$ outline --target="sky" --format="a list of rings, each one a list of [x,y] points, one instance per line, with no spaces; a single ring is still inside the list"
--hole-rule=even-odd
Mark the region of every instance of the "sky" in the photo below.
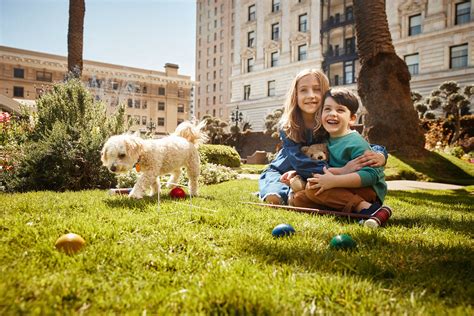
[[[196,0],[85,0],[86,8],[84,23],[84,40],[83,59],[141,68],[163,71],[166,63],[179,64],[179,74],[191,76],[194,80],[195,64]],[[67,35],[69,0],[0,0],[0,45],[60,55],[67,56]]]

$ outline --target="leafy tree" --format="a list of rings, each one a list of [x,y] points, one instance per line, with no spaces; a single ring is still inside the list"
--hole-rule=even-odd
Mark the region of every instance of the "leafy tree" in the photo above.
[[[206,123],[204,130],[207,134],[209,137],[209,142],[212,144],[222,144],[224,143],[226,134],[225,129],[227,128],[228,124],[228,123],[216,117],[213,117],[209,115],[204,115],[203,120],[207,122]]]
[[[85,5],[85,0],[69,0],[69,9],[68,40],[68,72],[74,76],[80,78],[82,73],[83,67],[83,31],[84,27]]]
[[[274,112],[267,115],[267,116],[265,120],[265,134],[269,135],[273,138],[279,138],[279,133],[278,124],[280,120],[283,113],[283,108],[279,108],[279,109],[274,110]]]
[[[365,122],[365,132],[371,142],[385,145],[389,151],[395,150],[407,156],[418,156],[424,154],[424,134],[410,95],[410,87],[409,82],[411,77],[405,62],[396,55],[388,25],[384,0],[354,0],[355,25],[358,51],[361,67],[358,79],[358,92],[368,113]],[[400,128],[404,125],[408,128]]]
[[[454,122],[454,134],[451,140],[451,144],[455,143],[459,138],[461,130],[461,116],[469,114],[470,99],[474,93],[474,85],[469,85],[464,88],[462,92],[459,84],[454,81],[446,81],[440,85],[438,89],[432,91],[431,96],[427,98],[427,102],[431,110],[435,110],[441,108],[445,114],[445,118],[451,118]]]
[[[411,98],[413,103],[416,110],[419,114],[419,118],[422,119],[427,111],[428,109],[427,104],[426,106],[423,102],[423,97],[420,93],[416,91],[412,91],[411,94]]]

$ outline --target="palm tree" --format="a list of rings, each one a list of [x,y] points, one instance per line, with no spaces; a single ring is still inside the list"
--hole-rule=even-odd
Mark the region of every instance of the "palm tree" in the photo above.
[[[389,151],[395,151],[400,154],[413,157],[421,155],[424,151],[424,145],[425,141],[423,131],[411,98],[409,81],[411,77],[405,62],[396,55],[388,25],[384,0],[354,0],[354,10],[358,51],[361,67],[358,79],[358,92],[364,105],[367,110],[368,114],[365,120],[366,128],[364,132],[371,142],[385,145]]]
[[[69,14],[68,37],[68,69],[69,73],[76,77],[80,78],[82,73],[83,65],[83,31],[85,11],[85,0],[69,0]]]

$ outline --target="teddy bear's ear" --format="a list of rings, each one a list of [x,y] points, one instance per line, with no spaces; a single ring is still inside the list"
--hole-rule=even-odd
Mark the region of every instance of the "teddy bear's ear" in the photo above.
[[[304,146],[302,147],[301,148],[301,152],[305,154],[308,152],[309,148],[308,146]]]

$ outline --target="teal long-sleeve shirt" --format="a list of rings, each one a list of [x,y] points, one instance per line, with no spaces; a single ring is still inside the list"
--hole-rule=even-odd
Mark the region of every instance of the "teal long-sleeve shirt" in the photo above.
[[[344,136],[334,138],[330,137],[328,142],[329,158],[329,163],[330,167],[337,167],[337,168],[345,166],[349,161],[363,154],[365,150],[370,150],[371,148],[368,142],[356,131],[354,131]],[[387,187],[383,170],[383,168],[364,167],[356,173],[361,177],[362,188],[363,187],[371,186],[373,188],[382,203],[387,193]]]

